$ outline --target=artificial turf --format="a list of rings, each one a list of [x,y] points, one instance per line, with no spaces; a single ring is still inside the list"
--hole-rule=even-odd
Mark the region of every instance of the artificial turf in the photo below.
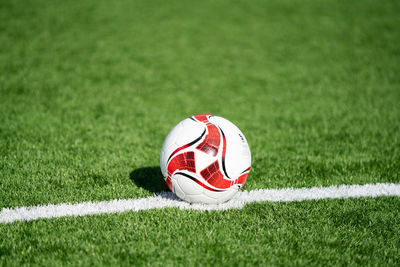
[[[346,266],[350,265],[373,266],[398,266],[399,262],[400,228],[398,210],[400,198],[388,198],[310,201],[298,203],[259,203],[246,206],[243,210],[232,210],[221,212],[182,211],[178,209],[152,210],[143,212],[83,217],[72,217],[31,222],[19,222],[0,228],[0,234],[3,239],[1,248],[2,262],[5,266],[20,265],[26,263],[52,266],[57,265],[113,265],[184,266],[215,265],[232,266],[274,265],[281,266],[306,265],[327,265]]]
[[[400,182],[400,41],[400,3],[396,1],[273,0],[269,1],[85,1],[0,1],[0,208],[55,203],[144,197],[166,189],[158,168],[160,147],[169,130],[182,119],[195,114],[210,113],[227,118],[237,125],[247,137],[252,153],[252,170],[244,189],[323,186],[338,184],[360,184],[382,182]],[[135,263],[140,264],[249,264],[365,264],[378,265],[399,263],[399,200],[394,198],[325,201],[281,204],[253,204],[240,211],[212,212],[180,211],[173,209],[62,219],[0,225],[0,264],[9,265],[26,263],[53,264]]]

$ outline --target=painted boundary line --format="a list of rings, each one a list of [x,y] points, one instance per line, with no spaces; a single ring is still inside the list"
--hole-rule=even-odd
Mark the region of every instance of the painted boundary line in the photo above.
[[[240,209],[246,204],[254,202],[286,202],[327,199],[336,199],[385,196],[400,196],[400,184],[382,183],[377,184],[353,185],[345,185],[325,187],[274,189],[264,189],[239,192],[231,201],[217,205],[190,204],[180,200],[170,192],[163,192],[152,197],[136,199],[124,199],[96,202],[85,202],[74,204],[64,203],[53,205],[9,208],[3,208],[0,213],[0,223],[11,223],[17,221],[29,221],[44,218],[53,218],[69,216],[80,216],[96,214],[115,213],[129,211],[136,212],[141,210],[158,209],[170,207],[177,207],[181,209],[208,210],[217,210]]]

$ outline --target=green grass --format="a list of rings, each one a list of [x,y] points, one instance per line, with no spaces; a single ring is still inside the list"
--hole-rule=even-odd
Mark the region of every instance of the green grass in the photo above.
[[[237,124],[248,139],[252,153],[252,170],[244,189],[323,186],[335,184],[360,184],[382,182],[400,182],[400,5],[398,1],[319,1],[315,0],[253,1],[48,1],[0,1],[0,208],[55,203],[142,197],[167,189],[158,170],[159,154],[164,138],[172,127],[181,120],[194,114],[209,113],[222,116]],[[251,204],[241,211],[211,212],[181,211],[174,209],[18,223],[0,226],[0,265],[43,264],[83,264],[136,263],[142,265],[165,264],[241,265],[252,264],[297,265],[322,264],[398,265],[400,240],[398,207],[400,203],[395,197],[374,199],[325,201],[281,204],[275,203]]]
[[[42,220],[34,222],[19,222],[5,227],[0,232],[5,239],[1,252],[5,255],[3,262],[5,266],[16,265],[28,262],[33,264],[50,265],[71,263],[89,265],[111,264],[160,266],[180,264],[185,266],[190,265],[223,265],[227,266],[242,265],[349,265],[353,264],[382,266],[399,264],[399,237],[393,235],[400,232],[398,212],[400,198],[380,198],[378,199],[343,200],[327,200],[314,202],[253,204],[247,206],[242,210],[233,210],[222,212],[202,212],[171,209],[76,218],[72,217],[53,220]]]

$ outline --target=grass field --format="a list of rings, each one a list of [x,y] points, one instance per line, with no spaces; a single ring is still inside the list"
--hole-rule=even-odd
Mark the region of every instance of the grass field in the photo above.
[[[165,137],[173,126],[188,116],[205,113],[225,117],[237,125],[247,137],[252,153],[252,169],[244,189],[304,187],[386,182],[400,183],[400,1],[345,0],[199,1],[14,1],[0,0],[0,208],[60,203],[146,197],[167,190],[158,167],[160,150]],[[27,264],[52,265],[227,265],[400,265],[400,199],[395,197],[251,204],[240,210],[199,212],[175,209],[164,209],[116,214],[41,220],[0,225],[0,265],[9,266]]]

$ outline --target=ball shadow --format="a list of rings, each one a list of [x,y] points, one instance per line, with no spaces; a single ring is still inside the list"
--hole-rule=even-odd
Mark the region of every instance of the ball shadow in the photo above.
[[[144,167],[133,170],[130,174],[130,178],[137,186],[154,193],[158,193],[164,191],[170,191],[165,182],[161,173],[160,167],[156,166],[158,167]]]

